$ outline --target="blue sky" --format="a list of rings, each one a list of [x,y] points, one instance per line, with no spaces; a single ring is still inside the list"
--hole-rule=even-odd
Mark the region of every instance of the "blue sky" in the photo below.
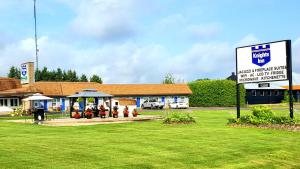
[[[105,83],[160,83],[166,73],[172,73],[178,80],[187,82],[200,78],[223,78],[231,74],[235,69],[235,47],[250,44],[286,39],[291,39],[293,46],[293,59],[295,79],[299,81],[300,67],[300,26],[298,9],[300,2],[296,0],[283,1],[277,0],[256,1],[220,0],[200,0],[196,1],[164,0],[43,0],[37,0],[37,8],[40,66],[46,66],[51,69],[61,68],[66,69],[75,69],[79,74],[84,73],[88,75],[97,74],[101,76]],[[1,21],[0,30],[0,68],[0,76],[5,76],[9,67],[13,65],[17,66],[26,61],[34,61],[34,37],[33,0],[16,0],[6,1],[0,2],[0,17]]]

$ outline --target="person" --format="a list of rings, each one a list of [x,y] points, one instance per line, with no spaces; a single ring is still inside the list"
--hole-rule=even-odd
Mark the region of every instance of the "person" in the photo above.
[[[73,118],[77,119],[81,118],[81,116],[78,112],[78,110],[75,110],[75,115],[74,113]]]
[[[114,118],[118,118],[118,112],[119,114],[118,109],[118,107],[116,106],[113,107],[113,113],[112,111],[113,117]]]
[[[132,113],[133,115],[133,117],[137,117],[138,114],[137,109],[134,109]]]
[[[103,105],[101,105],[100,108],[99,112],[100,118],[105,118],[106,116],[106,114],[105,109]]]
[[[128,105],[127,107],[126,105],[123,111],[124,117],[128,117],[129,113],[128,109]]]

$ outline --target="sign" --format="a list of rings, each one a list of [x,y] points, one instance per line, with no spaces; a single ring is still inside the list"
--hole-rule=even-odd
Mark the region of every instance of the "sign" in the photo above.
[[[259,83],[258,86],[259,88],[263,88],[270,87],[270,83]]]
[[[279,41],[277,42],[273,42],[236,48],[237,70],[237,84],[247,83],[262,82],[277,81],[288,80],[287,69],[287,49],[288,51],[287,41]]]
[[[21,65],[21,84],[25,84],[29,83],[28,71],[29,65],[26,63],[22,64]]]

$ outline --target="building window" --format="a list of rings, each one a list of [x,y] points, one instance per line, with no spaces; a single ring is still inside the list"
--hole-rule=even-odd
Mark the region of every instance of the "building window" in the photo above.
[[[0,106],[3,106],[3,99],[0,99]]]
[[[10,99],[10,106],[14,106],[14,99]]]
[[[271,96],[271,92],[272,91],[268,90],[266,91],[265,92],[266,97],[267,96]]]
[[[273,92],[272,90],[272,95],[274,96],[278,96],[279,95],[279,91],[278,90],[274,90]]]
[[[8,106],[8,100],[6,99],[4,99],[4,106]]]
[[[252,96],[256,96],[256,90],[252,90],[251,92]]]
[[[264,91],[263,90],[259,90],[258,92],[258,96],[264,96]]]

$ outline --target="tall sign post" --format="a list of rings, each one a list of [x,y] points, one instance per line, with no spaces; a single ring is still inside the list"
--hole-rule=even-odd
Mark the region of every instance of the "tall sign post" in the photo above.
[[[291,40],[283,40],[279,41],[266,43],[240,47],[236,48],[236,72],[237,76],[236,87],[237,97],[236,95],[237,103],[237,118],[240,118],[240,84],[265,82],[280,81],[289,80],[289,95],[290,101],[289,105],[290,109],[290,117],[293,118],[293,107],[292,84],[292,67],[291,44]]]

